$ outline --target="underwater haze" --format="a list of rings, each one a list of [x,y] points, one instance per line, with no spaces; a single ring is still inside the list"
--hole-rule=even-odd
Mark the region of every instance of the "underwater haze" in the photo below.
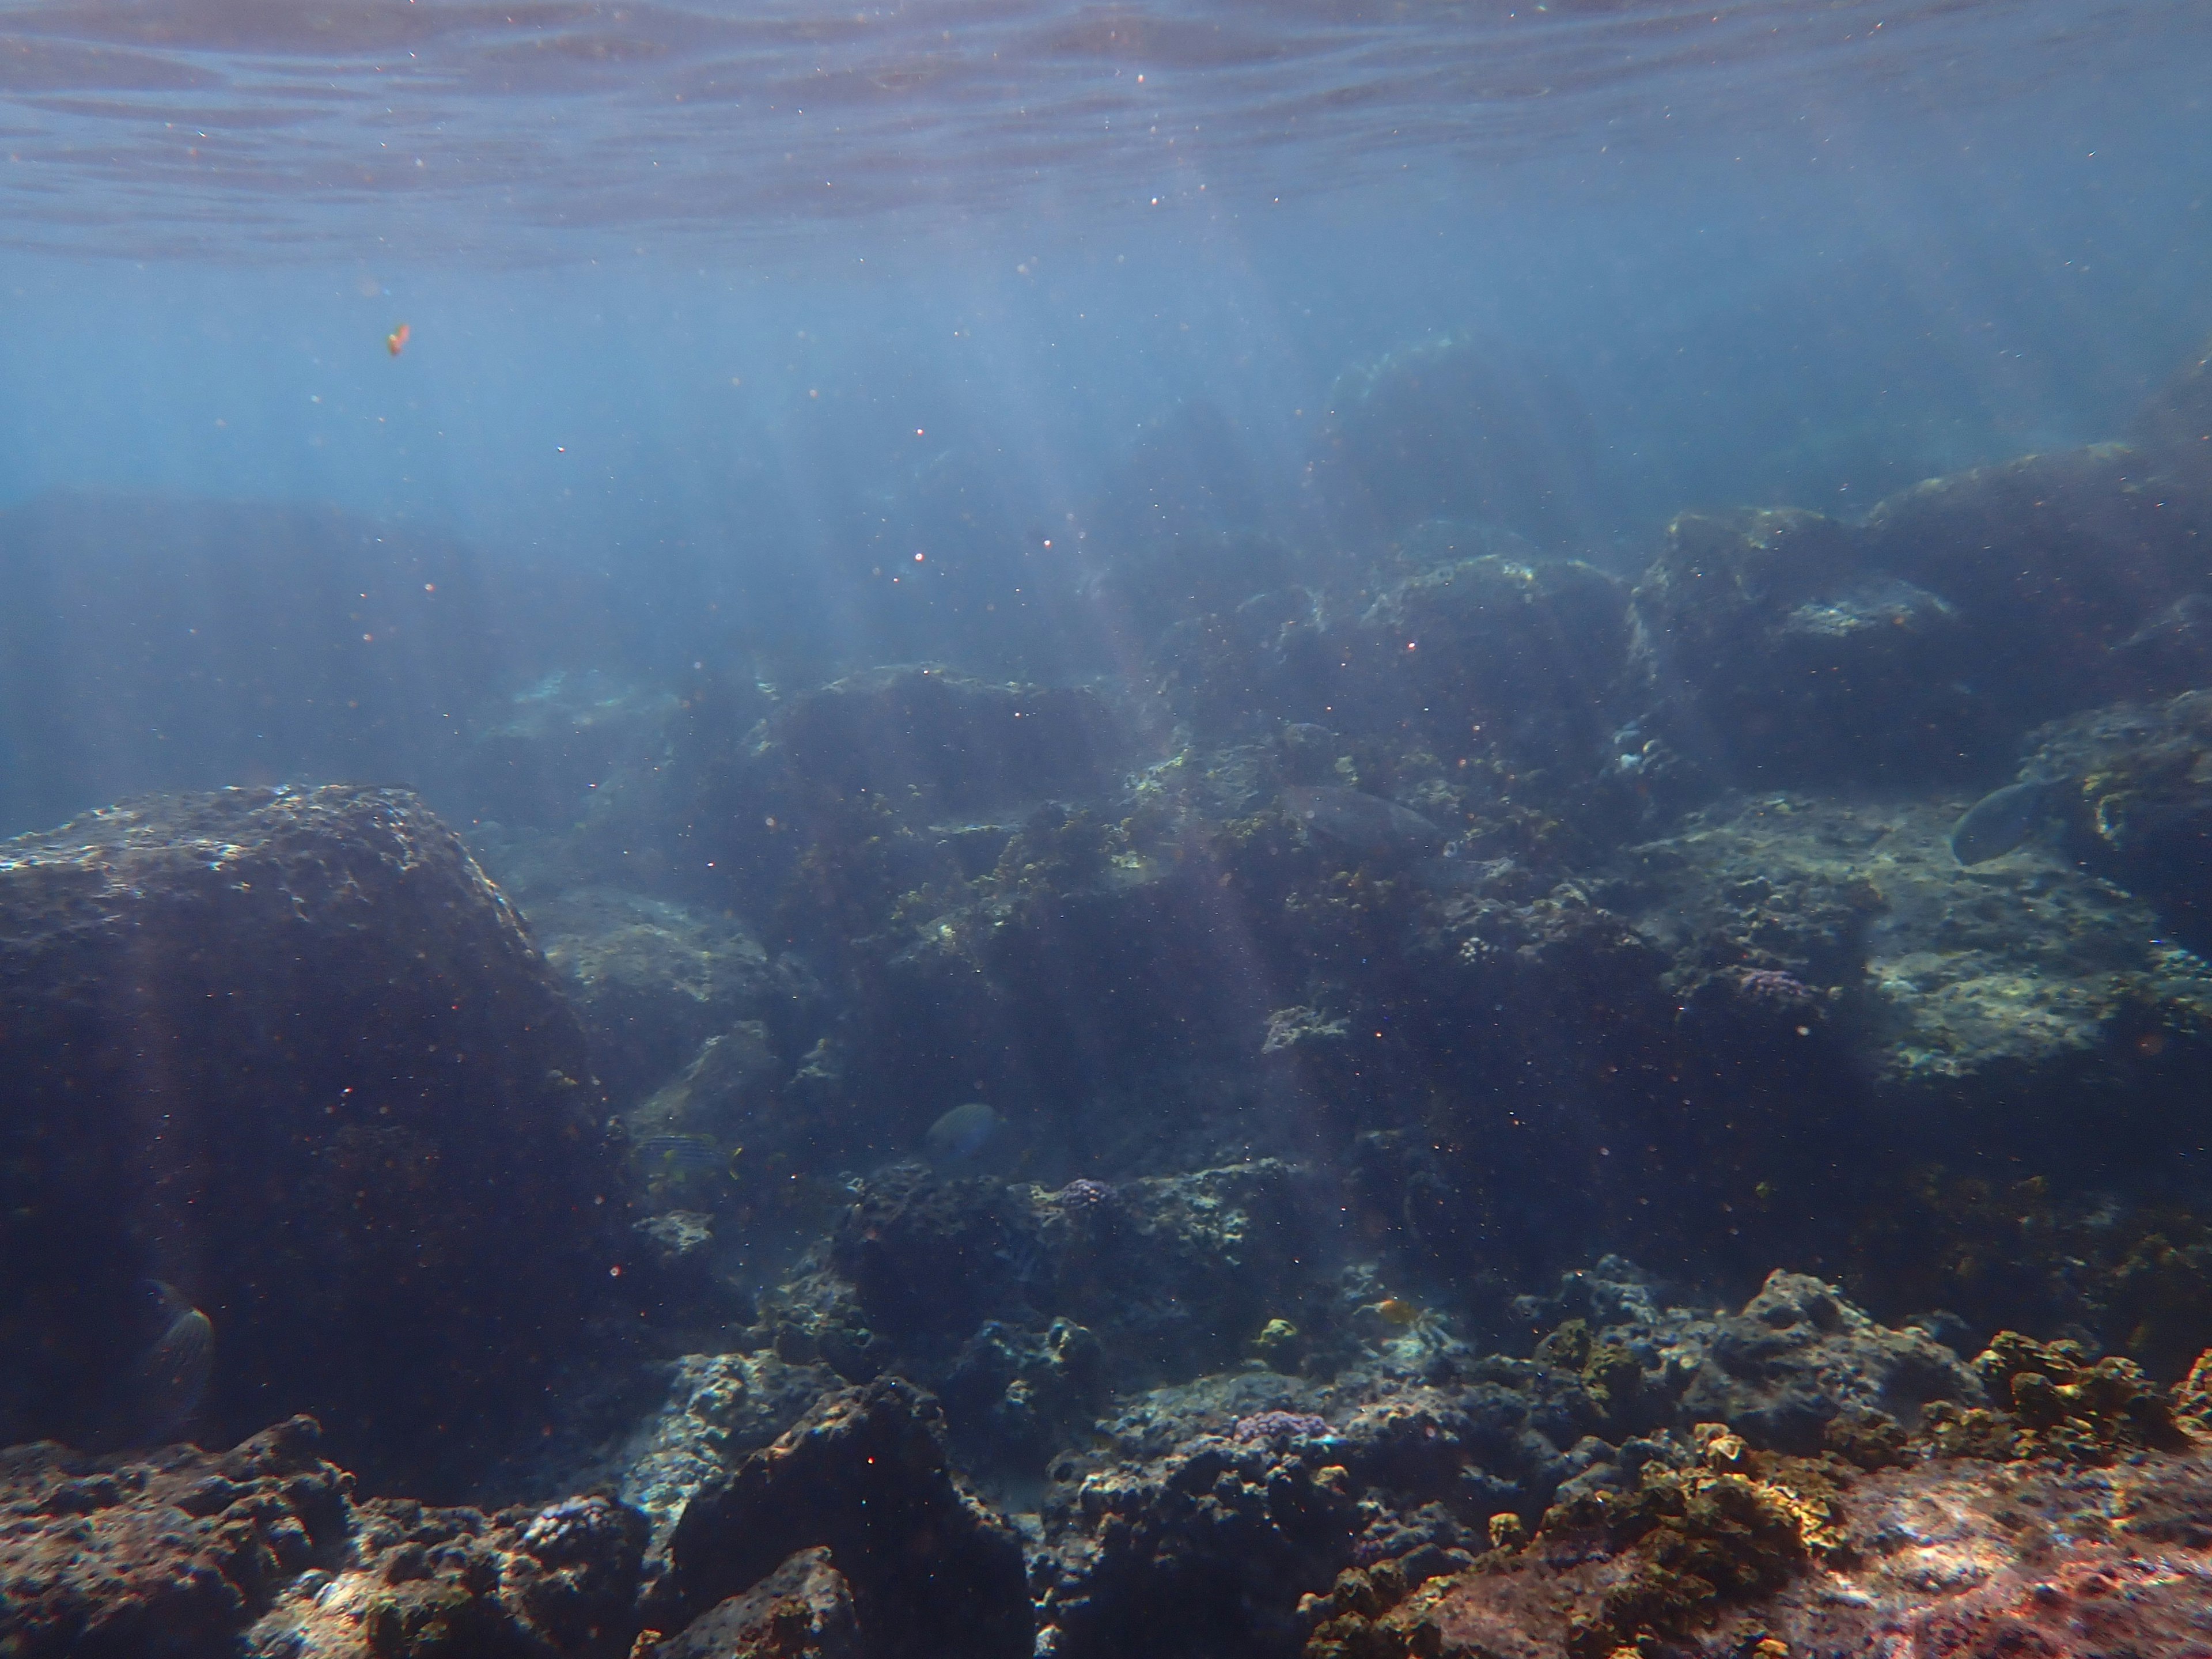
[[[1850,1652],[2212,1653],[2212,14],[2191,0],[1306,0],[757,6],[593,0],[0,0],[0,1653],[25,1655],[1166,1659],[1787,1659]]]

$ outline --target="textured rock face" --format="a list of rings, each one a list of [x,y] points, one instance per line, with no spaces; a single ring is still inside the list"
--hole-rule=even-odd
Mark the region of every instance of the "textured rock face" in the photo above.
[[[232,790],[112,807],[0,848],[0,1057],[12,1087],[0,1162],[8,1284],[0,1296],[0,1437],[118,1441],[135,1430],[115,1395],[143,1358],[130,1309],[149,1278],[171,1283],[212,1321],[216,1356],[198,1426],[225,1437],[300,1409],[324,1420],[334,1455],[378,1485],[395,1478],[434,1491],[496,1435],[526,1429],[515,1415],[622,1263],[621,1192],[580,1032],[514,914],[441,823],[406,791],[334,787]]]
[[[1031,1618],[1019,1543],[1010,1528],[961,1489],[947,1464],[934,1403],[903,1382],[884,1382],[829,1395],[771,1448],[747,1456],[733,1471],[693,1498],[672,1539],[673,1568],[647,1617],[672,1624],[756,1584],[795,1549],[826,1547],[850,1583],[870,1659],[903,1659],[956,1653],[978,1659],[1024,1659],[1031,1650]]]
[[[2155,477],[2157,462],[2117,445],[2103,445],[1933,479],[1881,502],[1859,528],[1795,508],[1682,515],[1635,594],[1640,649],[1676,740],[1738,783],[1832,786],[1840,781],[1911,786],[1991,774],[2028,724],[2114,696],[2182,690],[2202,659],[2130,642],[2166,605],[2204,586],[2205,492]]]
[[[489,1515],[471,1508],[437,1508],[404,1499],[372,1499],[354,1511],[343,1544],[326,1565],[296,1577],[246,1634],[245,1649],[262,1659],[443,1659],[481,1654],[510,1659],[597,1658],[624,1653],[635,1626],[633,1606],[647,1526],[641,1516],[599,1495],[568,1498],[540,1509],[515,1508]]]
[[[283,1584],[337,1547],[346,1528],[349,1476],[320,1459],[315,1424],[295,1418],[217,1455],[179,1445],[137,1461],[90,1460],[48,1443],[16,1447],[0,1455],[0,1650],[11,1659],[153,1654],[183,1659],[234,1654],[236,1632],[266,1606]]]
[[[682,1633],[648,1649],[652,1659],[865,1659],[850,1588],[836,1569],[829,1550],[814,1548],[797,1553],[746,1594],[729,1598],[692,1622]]]
[[[1887,1330],[1841,1297],[1832,1287],[1807,1275],[1777,1272],[1740,1314],[1723,1320],[1680,1406],[1692,1420],[1724,1422],[1755,1446],[1798,1455],[1816,1453],[1835,1419],[1877,1413],[1911,1425],[1927,1401],[1976,1401],[1983,1392],[1976,1378],[1952,1351],[1916,1329]]]
[[[733,919],[707,914],[672,902],[605,887],[568,887],[526,899],[532,933],[586,1029],[594,1071],[617,1101],[628,1105],[670,1079],[678,1066],[713,1039],[750,1026],[757,1079],[730,1079],[740,1094],[747,1085],[782,1080],[794,1068],[775,1053],[769,1021],[780,1030],[812,999],[787,962],[772,962],[759,943]]]

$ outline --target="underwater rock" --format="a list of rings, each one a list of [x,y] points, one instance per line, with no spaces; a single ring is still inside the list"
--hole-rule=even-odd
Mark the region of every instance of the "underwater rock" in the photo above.
[[[2172,1392],[2153,1382],[2134,1361],[2118,1355],[2093,1359],[2073,1340],[2039,1342],[2013,1331],[2002,1331],[1973,1362],[1995,1410],[1930,1407],[1928,1429],[1936,1448],[1946,1455],[2010,1459],[2051,1457],[2100,1466],[2144,1450],[2180,1451],[2195,1444],[2199,1421],[2177,1413],[2196,1400],[2187,1389]]]
[[[1821,1450],[1831,1423],[1879,1414],[1911,1429],[1918,1424],[1921,1407],[1936,1400],[1972,1406],[1982,1399],[1982,1384],[1955,1353],[1917,1328],[1890,1329],[1879,1325],[1830,1285],[1809,1276],[1777,1271],[1738,1315],[1718,1319],[1710,1346],[1680,1403],[1692,1420],[1723,1422],[1755,1447],[1806,1456]]]
[[[1054,799],[1085,799],[1103,791],[1130,750],[1131,734],[1118,712],[1095,690],[984,681],[955,669],[932,665],[883,667],[859,672],[790,700],[765,722],[756,759],[793,788],[884,796],[928,823]]]
[[[1956,609],[1945,597],[1875,566],[1862,532],[1802,509],[1743,509],[1727,515],[1682,514],[1668,528],[1667,544],[1634,592],[1638,659],[1673,742],[1739,783],[1828,783],[1855,779],[1917,780],[1954,775],[1985,761],[2015,726],[2011,710],[1987,706],[1961,684],[1970,677]]]
[[[849,1586],[836,1569],[830,1551],[817,1547],[795,1553],[774,1572],[741,1595],[731,1597],[697,1618],[677,1635],[634,1650],[634,1659],[866,1659]]]
[[[1420,732],[1444,758],[1496,755],[1514,768],[1561,768],[1577,781],[1597,769],[1606,737],[1632,713],[1629,589],[1620,579],[1580,561],[1528,555],[1447,559],[1385,589],[1353,624],[1329,631],[1328,720],[1352,730]]]
[[[0,1303],[0,1437],[83,1439],[112,1380],[137,1363],[142,1280],[165,1279],[211,1322],[216,1349],[200,1420],[225,1438],[297,1408],[324,1419],[332,1454],[378,1485],[398,1478],[434,1491],[537,1424],[546,1353],[580,1338],[631,1247],[604,1105],[590,1081],[584,1036],[515,915],[441,821],[404,790],[252,788],[130,802],[0,846],[0,1023],[12,1101],[0,1134],[0,1250],[12,1265]]]
[[[1302,583],[1259,583],[1220,608],[1178,620],[1164,630],[1151,653],[1160,692],[1175,714],[1199,732],[1218,738],[1249,737],[1268,731],[1284,719],[1325,715],[1331,702],[1330,680],[1337,666],[1326,606],[1319,592]]]
[[[2212,1621],[2212,1559],[2195,1524],[2173,1525],[2208,1490],[2205,1454],[2147,1455],[2113,1472],[1940,1460],[1834,1482],[1818,1468],[1751,1453],[1752,1477],[1705,1473],[1706,1525],[1662,1524],[1624,1548],[1593,1551],[1587,1535],[1568,1534],[1425,1586],[1360,1632],[1359,1654],[1393,1659],[1606,1659],[1615,1647],[1677,1659],[1786,1659],[1786,1656],[1884,1652],[1938,1653],[1981,1659],[2021,1654],[2197,1653]],[[1818,1547],[1805,1548],[1807,1499],[1817,1499]],[[1725,1495],[1739,1501],[1733,1521],[1711,1501]],[[1661,1475],[1658,1495],[1684,1478]],[[1691,1494],[1681,1513],[1694,1517],[1699,1500]]]
[[[2189,1090],[2189,1067],[2212,1036],[2212,971],[2160,941],[2161,918],[2137,898],[2031,842],[2010,859],[1960,868],[1947,840],[1958,805],[1828,800],[1779,793],[1723,802],[1691,818],[1677,836],[1623,851],[1595,891],[1675,958],[1672,975],[1702,1021],[1731,1012],[1712,1036],[1741,1053],[1763,1017],[1773,1044],[1835,1056],[1815,1077],[1796,1077],[1796,1127],[1841,1137],[1870,1121],[1924,1155],[1968,1165],[1996,1154],[2021,1159],[2011,1179],[2039,1172],[2071,1182],[2126,1153],[2125,1136],[2169,1137]],[[1779,1003],[1753,1006],[1739,992],[1746,971],[1782,971],[1828,997],[1825,1020],[1809,1022]],[[2055,776],[2090,763],[2089,754],[2053,739],[2034,759],[2037,772]]]
[[[820,1399],[842,1388],[842,1380],[826,1365],[787,1364],[772,1352],[687,1355],[672,1364],[667,1392],[660,1408],[641,1425],[624,1455],[619,1496],[645,1516],[651,1529],[644,1565],[648,1588],[666,1571],[668,1541],[690,1499],[711,1480],[726,1473],[738,1457],[774,1443]]]
[[[2201,504],[2212,491],[2212,345],[2188,359],[2166,383],[2148,398],[2129,428],[2127,438],[2158,471],[2164,483],[2179,487]]]
[[[495,1654],[519,1659],[588,1659],[625,1652],[636,1622],[633,1607],[646,1527],[638,1513],[599,1494],[487,1513],[471,1507],[439,1508],[404,1498],[375,1498],[355,1506],[343,1552],[292,1580],[245,1636],[243,1650],[258,1659],[447,1659],[447,1656]]]
[[[321,1459],[319,1433],[312,1419],[294,1418],[217,1455],[180,1445],[134,1459],[85,1457],[49,1443],[11,1447],[0,1455],[0,1651],[17,1659],[99,1654],[114,1659],[231,1659],[241,1630],[270,1605],[283,1584],[338,1547],[346,1531],[350,1476]]]
[[[734,1036],[718,1054],[714,1083],[718,1093],[747,1097],[774,1083],[779,1070],[774,1037],[797,1027],[818,1000],[819,993],[793,958],[772,959],[747,927],[728,914],[714,915],[674,901],[614,888],[581,885],[532,897],[526,906],[532,932],[585,1025],[595,1072],[619,1103],[633,1103],[671,1080],[673,1056],[695,1055],[718,1036]]]
[[[1234,1365],[1271,1316],[1304,1317],[1305,1308],[1330,1294],[1334,1244],[1322,1188],[1309,1171],[1273,1159],[1110,1185],[1081,1179],[1054,1190],[979,1179],[940,1181],[910,1165],[872,1178],[837,1226],[827,1254],[836,1277],[805,1285],[809,1303],[793,1305],[786,1316],[805,1318],[812,1341],[830,1343],[842,1322],[836,1310],[844,1296],[878,1346],[868,1351],[870,1365],[890,1363],[944,1393],[950,1408],[963,1392],[954,1380],[961,1350],[987,1319],[1023,1327],[1023,1342],[1055,1377],[1069,1357],[1054,1346],[1055,1320],[1086,1331],[1102,1376],[1121,1389],[1140,1389]]]
[[[1942,596],[1957,616],[1943,679],[1964,682],[1983,717],[1972,725],[2021,728],[2118,693],[2144,666],[2110,650],[2184,593],[2203,586],[2205,513],[2154,484],[2145,458],[2119,445],[2106,444],[2057,453],[2031,456],[1921,483],[1878,503],[1863,528],[1866,557],[1873,566]]]
[[[1459,1571],[1480,1552],[1489,1515],[1540,1510],[1567,1467],[1552,1437],[1566,1421],[1540,1395],[1486,1381],[1459,1388],[1422,1386],[1388,1365],[1353,1370],[1328,1388],[1263,1372],[1215,1376],[1129,1399],[1102,1428],[1110,1444],[1073,1450],[1055,1463],[1040,1521],[1045,1545],[1032,1564],[1045,1652],[1085,1658],[1136,1650],[1174,1656],[1291,1654],[1330,1605],[1400,1596],[1427,1578]]]
[[[1019,1541],[1012,1529],[965,1491],[949,1467],[935,1402],[902,1382],[886,1381],[827,1395],[769,1449],[750,1454],[693,1497],[673,1534],[672,1570],[647,1605],[647,1622],[663,1630],[756,1584],[798,1549],[826,1547],[851,1588],[864,1651],[872,1659],[927,1659],[953,1651],[981,1659],[1030,1659],[1032,1620]]]

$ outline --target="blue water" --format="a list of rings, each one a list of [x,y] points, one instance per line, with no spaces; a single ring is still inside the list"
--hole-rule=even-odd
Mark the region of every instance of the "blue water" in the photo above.
[[[866,535],[899,557],[931,539],[926,480],[954,472],[994,536],[1021,539],[1084,514],[1148,422],[1196,405],[1220,416],[1261,493],[1287,500],[1337,375],[1385,350],[1452,331],[1483,331],[1536,354],[1588,404],[1601,442],[1577,520],[1583,545],[1634,569],[1668,513],[1697,501],[1784,499],[1845,513],[1905,482],[1981,460],[2106,436],[2212,321],[2202,162],[2212,15],[2185,3],[1563,4],[781,8],[196,3],[16,3],[0,12],[6,167],[0,173],[0,502],[73,489],[331,503],[668,589],[776,604],[834,641]]]

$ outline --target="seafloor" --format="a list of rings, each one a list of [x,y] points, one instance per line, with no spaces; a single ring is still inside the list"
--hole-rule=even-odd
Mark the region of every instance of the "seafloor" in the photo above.
[[[2118,441],[1929,481],[1850,524],[1795,508],[1682,514],[1634,583],[1543,547],[1544,512],[1414,519],[1353,552],[1284,547],[1255,533],[1133,552],[1096,591],[1141,655],[1113,680],[1043,687],[915,662],[794,688],[738,676],[535,695],[477,728],[477,793],[459,832],[410,791],[331,783],[141,798],[0,846],[1,1248],[0,1659],[46,1655],[1270,1659],[2212,1655],[2212,359],[2186,366]],[[1340,437],[1389,452],[1393,380],[1377,374]]]

